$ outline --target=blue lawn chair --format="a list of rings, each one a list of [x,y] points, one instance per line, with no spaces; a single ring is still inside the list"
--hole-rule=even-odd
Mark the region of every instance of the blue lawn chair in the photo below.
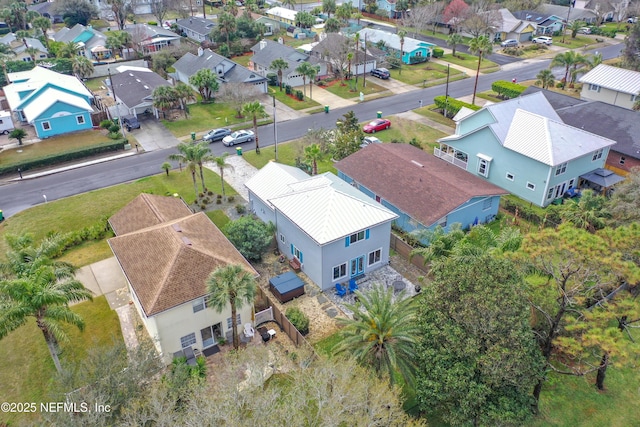
[[[358,285],[356,284],[356,280],[352,278],[349,282],[349,291],[350,293],[354,293],[357,289],[358,291]]]
[[[343,297],[345,296],[347,291],[346,288],[339,283],[336,283],[335,288],[336,286],[336,294],[341,297]]]

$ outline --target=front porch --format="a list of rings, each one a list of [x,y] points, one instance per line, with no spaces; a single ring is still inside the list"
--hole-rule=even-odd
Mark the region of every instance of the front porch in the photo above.
[[[434,147],[434,155],[437,157],[455,165],[456,166],[461,168],[467,171],[468,159],[468,154],[457,150],[453,147],[449,146],[445,144],[440,144],[440,147]]]

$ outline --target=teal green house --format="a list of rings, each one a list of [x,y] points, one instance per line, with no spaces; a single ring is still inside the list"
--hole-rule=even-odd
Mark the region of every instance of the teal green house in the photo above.
[[[6,99],[15,118],[24,124],[32,125],[38,138],[43,139],[53,136],[92,128],[93,96],[80,80],[73,76],[61,74],[37,65],[33,70],[8,74],[8,80],[12,83],[4,87]]]
[[[489,105],[475,112],[464,108],[454,118],[457,127],[453,135],[438,140],[439,146],[434,149],[435,156],[494,184],[513,194],[538,206],[544,207],[561,197],[570,189],[578,189],[582,183],[581,177],[603,167],[611,146],[616,142],[612,140],[565,124],[542,93],[538,92],[503,102]]]
[[[388,53],[397,57],[401,57],[403,64],[412,64],[427,61],[432,55],[432,50],[435,45],[405,36],[402,44],[400,37],[396,34],[385,31],[369,28],[364,28],[358,32],[360,35],[360,44],[365,42],[375,44],[380,44]],[[402,50],[402,55],[399,54]]]

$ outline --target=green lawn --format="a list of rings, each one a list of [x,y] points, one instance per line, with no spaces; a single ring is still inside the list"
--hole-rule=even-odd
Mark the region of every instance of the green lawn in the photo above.
[[[237,56],[232,58],[231,57],[232,61],[245,67],[247,67],[250,60],[252,56],[251,52],[250,54],[246,54],[241,56]]]
[[[302,161],[304,161],[302,140],[296,140],[285,143],[278,144],[278,162],[284,164],[294,166],[296,165],[296,157],[300,156]],[[274,146],[261,148],[261,154],[256,154],[254,150],[243,153],[244,158],[255,167],[259,169],[266,165],[270,161],[275,159],[275,151]],[[330,172],[338,174],[330,159],[327,158],[317,163],[319,174],[326,172]]]
[[[189,105],[189,116],[185,119],[184,115],[181,111],[174,120],[162,120],[162,122],[171,133],[177,137],[183,137],[188,135],[192,132],[203,132],[214,128],[225,127],[240,123],[251,122],[250,118],[236,118],[237,112],[227,104],[223,103],[218,103],[204,104],[198,103]]]
[[[431,62],[426,62],[426,63],[411,65],[403,65],[400,73],[400,69],[390,69],[391,78],[413,85],[419,84],[425,87],[432,82],[439,84],[446,80],[447,72],[447,66]],[[449,77],[451,82],[463,76],[463,73],[459,70],[450,67]]]
[[[408,119],[404,119],[394,116],[387,117],[393,122],[391,128],[377,133],[374,135],[384,142],[390,142],[394,140],[408,143],[412,138],[416,138],[423,145],[422,149],[428,152],[433,152],[433,147],[438,146],[437,139],[447,136],[447,134],[435,129]]]
[[[438,111],[434,111],[436,108],[435,104],[431,104],[431,105],[421,108],[413,110],[414,112],[424,116],[438,123],[451,127],[453,132],[455,129],[455,122],[451,119],[446,117]]]
[[[101,78],[97,78],[89,79],[84,82],[88,89],[95,91],[99,89],[104,86],[104,83],[105,77],[99,77]]]
[[[559,46],[571,49],[575,49],[588,46],[589,45],[596,44],[595,38],[608,39],[607,37],[603,36],[598,36],[590,37],[583,35],[578,34],[574,39],[568,32],[565,36],[565,41],[566,42],[562,43],[562,36],[553,37],[553,44]]]
[[[50,232],[54,230],[64,233],[77,230],[96,223],[102,218],[108,218],[137,196],[143,192],[161,195],[179,194],[189,203],[196,199],[190,174],[184,168],[182,174],[177,170],[170,171],[169,177],[164,173],[128,183],[102,189],[32,207],[9,218],[0,225],[0,253],[6,253],[6,243],[4,237],[7,233],[16,234],[27,231],[34,235],[36,241],[40,241]],[[104,241],[87,242],[65,255],[78,266],[85,265],[112,256]],[[216,193],[221,193],[220,176],[208,169],[204,169],[205,181],[208,188]],[[237,195],[233,188],[226,184],[226,195]],[[160,172],[160,163],[157,168]]]
[[[322,87],[324,89],[333,94],[341,97],[345,99],[350,99],[359,97],[359,93],[363,93],[365,96],[382,92],[388,90],[375,82],[379,81],[370,77],[366,77],[366,87],[363,87],[363,80],[360,76],[356,85],[355,79],[334,82],[329,86]]]
[[[317,353],[321,355],[332,356],[332,350],[340,341],[340,334],[337,332],[332,334],[313,344],[313,346]]]
[[[13,402],[46,402],[50,384],[56,372],[41,331],[37,327],[34,319],[30,318],[26,324],[2,339],[0,347],[0,382],[2,390],[2,401]],[[84,358],[91,347],[104,346],[123,342],[119,321],[116,312],[110,309],[105,296],[95,298],[93,302],[86,302],[73,306],[72,310],[81,315],[85,322],[84,332],[80,332],[76,329],[65,327],[70,340],[69,344],[61,344],[62,353],[60,357],[63,366],[77,363]],[[7,423],[11,425],[23,425],[33,418],[16,414],[0,413],[0,424]]]
[[[223,210],[213,210],[215,211],[210,211],[206,212],[206,214],[213,223],[220,229],[222,229],[230,220],[229,218]],[[225,186],[226,190],[227,186]]]
[[[461,66],[467,68],[471,70],[476,70],[478,63],[478,57],[473,55],[466,54],[461,52],[456,52],[456,56],[454,58],[452,54],[445,54],[441,59],[447,62]],[[487,73],[490,72],[494,72],[499,70],[499,65],[483,57],[480,68],[481,72]]]
[[[75,152],[82,149],[104,145],[114,142],[106,136],[106,130],[90,130],[85,132],[72,133],[67,135],[48,138],[37,143],[30,144],[0,151],[0,164],[4,165],[16,165],[16,168],[23,163],[27,161],[43,158],[56,154]]]
[[[269,87],[269,94],[271,95],[275,94],[276,99],[291,108],[295,110],[302,110],[307,108],[316,107],[320,106],[320,104],[306,96],[303,101],[301,101],[286,94],[285,90],[280,91],[279,87]],[[308,93],[308,86],[307,88],[307,95]]]

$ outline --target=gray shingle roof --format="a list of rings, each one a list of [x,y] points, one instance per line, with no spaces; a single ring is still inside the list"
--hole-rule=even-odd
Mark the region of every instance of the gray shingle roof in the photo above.
[[[169,83],[159,75],[149,70],[148,71],[134,70],[129,69],[123,72],[112,74],[112,78],[117,98],[123,102],[127,107],[132,108],[146,101],[150,100],[154,89],[159,86],[169,85]]]
[[[191,53],[187,53],[176,62],[173,66],[178,72],[188,76],[195,74],[198,70],[206,68],[211,70],[217,74],[216,66],[221,65],[225,71],[221,80],[225,82],[240,83],[255,83],[267,80],[264,77],[206,48],[200,56]]]
[[[188,29],[196,33],[206,36],[215,28],[216,24],[215,22],[211,20],[198,17],[191,17],[184,19],[177,19],[176,24],[179,28],[183,28]]]
[[[292,47],[269,40],[263,40],[251,48],[254,54],[251,59],[255,63],[267,68],[268,68],[272,61],[278,58],[284,59],[290,66],[282,72],[287,75],[294,70],[302,63],[306,61],[313,64],[319,63],[316,59],[307,54],[298,51]]]

